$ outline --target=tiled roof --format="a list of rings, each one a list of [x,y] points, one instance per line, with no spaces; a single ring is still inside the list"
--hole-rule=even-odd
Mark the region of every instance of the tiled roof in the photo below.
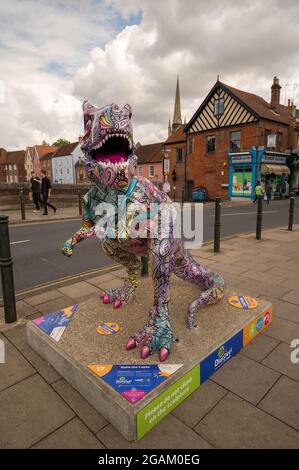
[[[52,158],[55,152],[56,151],[53,151],[49,152],[42,157],[43,162],[44,160],[48,160]]]
[[[24,164],[25,160],[25,150],[20,150],[18,151],[11,151],[6,153],[6,162],[4,163],[13,164]]]
[[[138,157],[138,164],[156,163],[161,162],[162,162],[163,157],[162,156],[162,151],[163,143],[162,142],[158,143],[143,145],[139,146],[136,150],[136,154]]]
[[[6,158],[7,152],[4,148],[0,148],[0,164],[5,164],[6,162]]]
[[[183,142],[186,141],[186,134],[184,131],[184,125],[182,125],[172,134],[171,134],[165,142],[166,144],[169,143]]]
[[[52,151],[53,152],[57,150],[57,147],[53,146],[43,145],[35,145],[34,147],[36,150],[40,159],[41,159],[47,154]]]
[[[292,122],[292,118],[285,106],[281,105],[277,106],[275,109],[271,108],[271,105],[265,101],[262,97],[248,92],[243,91],[220,82],[218,83],[221,85],[233,94],[242,101],[250,108],[258,114],[260,118],[266,119],[279,122],[285,124],[289,124]]]
[[[53,156],[53,157],[64,156],[70,155],[76,148],[78,146],[79,142],[78,141],[73,143],[63,145],[59,147]]]

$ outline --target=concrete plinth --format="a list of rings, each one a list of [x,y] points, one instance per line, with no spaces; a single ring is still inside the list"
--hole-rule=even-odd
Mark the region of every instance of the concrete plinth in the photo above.
[[[172,276],[170,312],[176,340],[171,353],[167,361],[159,366],[157,353],[144,360],[140,359],[138,350],[125,351],[126,340],[147,322],[147,313],[152,305],[153,291],[151,279],[143,280],[131,304],[119,310],[113,309],[111,305],[103,305],[100,300],[92,299],[81,303],[72,309],[28,323],[27,332],[30,345],[42,356],[76,389],[129,441],[139,439],[170,412],[253,338],[272,322],[272,308],[270,303],[259,299],[256,308],[236,308],[228,303],[228,298],[233,294],[242,295],[241,293],[227,292],[224,298],[219,304],[205,308],[197,314],[197,328],[189,331],[186,325],[187,306],[199,295],[200,289]],[[97,329],[100,325],[109,322],[120,326],[103,326],[101,330],[112,334],[99,334]],[[59,322],[55,320],[63,315],[64,320]],[[58,326],[52,333],[51,328]]]

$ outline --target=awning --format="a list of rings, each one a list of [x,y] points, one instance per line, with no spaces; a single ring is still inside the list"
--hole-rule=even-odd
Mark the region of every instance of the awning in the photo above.
[[[286,175],[290,174],[290,169],[285,165],[267,164],[263,163],[265,164],[261,164],[261,174],[264,175],[271,174],[273,173],[277,175],[288,174]]]

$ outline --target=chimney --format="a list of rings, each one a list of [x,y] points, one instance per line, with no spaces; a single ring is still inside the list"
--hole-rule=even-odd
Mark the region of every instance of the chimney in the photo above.
[[[279,106],[280,102],[280,91],[281,87],[279,84],[279,79],[275,76],[273,80],[273,83],[271,87],[271,100],[270,104],[272,108]]]

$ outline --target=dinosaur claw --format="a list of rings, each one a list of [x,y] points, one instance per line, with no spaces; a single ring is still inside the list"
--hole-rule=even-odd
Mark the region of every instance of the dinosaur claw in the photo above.
[[[104,304],[106,304],[110,303],[110,298],[108,294],[105,294],[102,300]]]
[[[103,291],[100,295],[100,299],[104,300],[103,299],[105,296],[107,294]]]
[[[159,358],[161,362],[163,362],[168,358],[169,354],[169,353],[168,349],[167,349],[163,347],[163,348],[160,349],[159,354]]]
[[[147,358],[150,354],[150,350],[148,346],[143,346],[143,347],[140,352],[140,357],[143,359]]]
[[[122,304],[121,305],[121,301],[120,299],[116,299],[114,303],[114,308],[116,309],[120,308]]]
[[[129,338],[129,339],[126,345],[126,350],[131,350],[135,348],[136,346],[136,342],[133,338]]]

